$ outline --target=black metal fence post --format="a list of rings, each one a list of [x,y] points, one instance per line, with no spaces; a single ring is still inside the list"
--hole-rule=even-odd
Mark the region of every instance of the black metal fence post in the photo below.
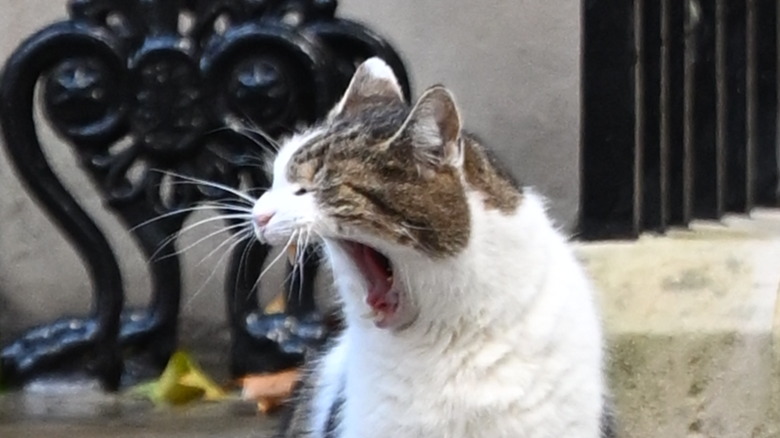
[[[755,205],[777,205],[778,188],[777,121],[778,109],[778,8],[776,2],[765,0],[630,1],[584,0],[582,185],[580,229],[583,239],[634,237],[645,231],[663,232],[671,225],[686,225],[694,218],[718,219],[728,212],[748,213]]]

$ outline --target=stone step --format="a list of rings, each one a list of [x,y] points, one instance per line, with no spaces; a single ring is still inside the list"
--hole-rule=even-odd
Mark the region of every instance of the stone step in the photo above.
[[[600,293],[610,357],[608,370],[617,412],[619,438],[680,437],[778,437],[779,418],[777,398],[780,393],[780,365],[776,344],[780,332],[776,320],[778,287],[780,283],[780,212],[758,210],[751,219],[730,217],[719,223],[694,223],[690,230],[675,230],[664,236],[642,236],[638,241],[577,244],[579,255],[588,268]]]

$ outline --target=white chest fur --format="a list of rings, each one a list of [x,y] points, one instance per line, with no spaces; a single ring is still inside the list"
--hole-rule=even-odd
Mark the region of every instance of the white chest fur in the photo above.
[[[413,325],[398,332],[379,329],[361,316],[365,311],[360,292],[352,289],[359,283],[349,278],[354,272],[337,252],[331,252],[331,260],[344,304],[348,328],[324,362],[323,379],[345,379],[345,403],[340,416],[340,438],[426,437],[555,438],[566,437],[599,438],[603,398],[601,329],[590,285],[563,238],[548,221],[540,198],[527,194],[516,214],[510,216],[481,208],[479,196],[471,194],[472,228],[469,247],[455,258],[437,261],[409,255],[398,266],[421,312]],[[337,395],[333,390],[321,392],[314,406],[324,410]],[[314,429],[322,430],[325,413],[314,413]],[[334,382],[319,382],[326,387],[335,388]]]

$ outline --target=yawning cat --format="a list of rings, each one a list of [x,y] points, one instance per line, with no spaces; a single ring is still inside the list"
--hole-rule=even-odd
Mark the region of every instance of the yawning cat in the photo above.
[[[273,164],[273,185],[256,203],[253,210],[255,232],[260,241],[287,246],[301,235],[320,240],[336,281],[345,328],[320,358],[313,360],[283,437],[391,438],[596,438],[600,436],[605,391],[602,373],[602,335],[591,287],[562,234],[549,221],[542,199],[531,190],[518,188],[495,164],[483,146],[461,129],[461,118],[451,92],[438,85],[427,90],[412,107],[405,103],[393,71],[381,60],[373,57],[358,68],[343,98],[322,123],[284,142]]]

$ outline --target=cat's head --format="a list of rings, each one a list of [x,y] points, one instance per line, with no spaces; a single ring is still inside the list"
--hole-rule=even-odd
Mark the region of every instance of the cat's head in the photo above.
[[[460,115],[451,93],[441,86],[431,87],[411,106],[405,102],[397,80],[389,66],[379,58],[372,58],[359,66],[344,96],[323,122],[284,142],[274,162],[272,187],[256,202],[253,213],[256,236],[262,241],[277,245],[295,243],[299,236],[321,237],[341,244],[352,254],[357,267],[367,276],[368,284],[383,281],[382,289],[392,287],[392,256],[410,251],[432,259],[441,259],[460,253],[468,243],[470,232],[470,214],[464,178],[464,144],[462,140]]]
[[[411,247],[432,257],[444,257],[458,252],[467,243],[469,232],[469,214],[461,168],[463,161],[460,117],[451,93],[442,87],[432,87],[424,93],[413,107],[404,102],[402,92],[390,67],[378,58],[371,58],[358,68],[345,95],[322,123],[284,142],[273,164],[273,186],[259,199],[254,208],[257,237],[273,244],[285,244],[295,232],[312,231],[321,236],[336,239],[354,239],[395,246]]]

